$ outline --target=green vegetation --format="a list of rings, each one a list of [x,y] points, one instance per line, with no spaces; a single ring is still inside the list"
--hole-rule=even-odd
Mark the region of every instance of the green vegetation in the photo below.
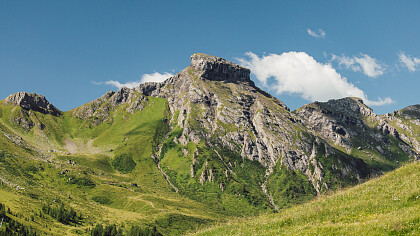
[[[268,179],[268,190],[272,197],[277,207],[282,208],[301,203],[309,200],[315,197],[317,193],[316,192],[313,186],[306,177],[300,172],[287,169],[287,167],[280,165],[280,161],[275,167],[273,173],[271,173]]]
[[[79,177],[73,176],[68,179],[68,183],[77,185],[79,187],[84,187],[93,188],[97,185],[88,177]]]
[[[215,210],[209,209],[207,203],[197,201],[173,192],[151,157],[153,153],[153,147],[164,141],[169,145],[165,135],[169,130],[169,121],[170,115],[167,100],[159,98],[148,97],[143,109],[132,114],[123,105],[107,111],[110,119],[80,119],[75,117],[72,110],[59,117],[53,117],[35,112],[26,112],[24,117],[35,124],[28,133],[9,118],[21,109],[1,104],[0,130],[10,136],[0,135],[0,192],[1,200],[17,213],[12,218],[21,223],[42,234],[63,235],[89,234],[96,224],[104,225],[104,230],[110,225],[117,225],[124,235],[142,235],[135,232],[153,232],[155,226],[156,231],[164,235],[182,234],[192,228],[198,228],[213,222],[223,220],[226,216]],[[178,128],[170,135],[179,138],[183,130]],[[53,204],[46,207],[45,202]],[[27,221],[30,216],[34,220]]]
[[[412,163],[404,166],[379,178],[373,179],[363,184],[333,193],[321,196],[310,202],[283,210],[275,214],[268,214],[249,219],[235,220],[228,224],[221,224],[208,229],[199,231],[197,235],[294,235],[298,234],[305,235],[387,235],[400,235],[405,234],[418,235],[420,231],[420,198],[419,183],[420,163]]]
[[[81,214],[77,214],[75,210],[74,209],[70,207],[70,209],[65,208],[63,203],[62,203],[58,206],[53,206],[45,204],[42,207],[42,212],[48,215],[57,220],[58,222],[69,225],[70,224],[80,224],[82,220],[83,219]]]
[[[360,177],[365,178],[369,176],[370,170],[368,165],[361,159],[354,157],[348,155],[338,150],[334,153],[327,154],[325,147],[323,144],[317,146],[317,153],[315,159],[322,165],[324,174],[321,184],[322,184],[321,192],[325,191],[328,189],[335,189],[354,184],[358,183],[357,175],[352,170],[344,175],[342,171],[343,168],[351,167],[356,171],[357,171]]]
[[[106,225],[105,227],[101,224],[97,224],[91,231],[91,235],[94,236],[120,236],[124,235],[131,236],[158,236],[163,235],[158,232],[157,233],[156,227],[151,228],[149,227],[145,227],[143,228],[139,226],[131,226],[130,230],[124,231],[122,227],[121,226],[118,230],[118,226],[114,224],[110,225]]]
[[[122,173],[128,173],[135,169],[136,164],[132,158],[131,155],[127,154],[121,154],[113,159],[112,164],[115,169]]]
[[[200,102],[184,101],[189,110],[170,112],[168,100],[162,98],[148,97],[133,91],[133,101],[116,105],[112,99],[98,103],[92,102],[56,117],[0,103],[0,191],[1,201],[7,204],[14,213],[6,213],[0,209],[10,233],[64,235],[180,235],[192,229],[198,230],[213,224],[221,224],[228,220],[265,214],[269,218],[279,218],[277,214],[271,214],[274,210],[269,197],[262,190],[263,183],[286,219],[280,227],[287,227],[294,224],[304,224],[303,233],[313,222],[333,224],[345,216],[338,214],[335,219],[329,217],[329,210],[313,211],[311,216],[301,215],[296,219],[292,209],[298,209],[296,205],[309,201],[317,196],[314,187],[301,172],[289,170],[279,162],[270,175],[265,177],[266,167],[258,161],[241,157],[242,146],[234,141],[227,144],[222,142],[220,137],[237,132],[247,132],[252,141],[257,141],[257,133],[220,120],[208,125],[209,110]],[[344,152],[327,150],[324,145],[318,145],[315,160],[311,160],[308,171],[313,173],[322,168],[321,193],[328,194],[327,189],[332,190],[359,183],[358,177],[367,177],[374,162],[365,157],[363,150],[352,150],[351,156]],[[231,100],[233,93],[246,97],[235,85],[216,81],[206,83],[199,80],[195,81],[209,90],[218,91],[218,99],[225,99],[216,112],[228,110],[240,106]],[[302,141],[314,138],[302,125],[290,118],[285,121],[291,127],[297,127],[294,131],[278,129],[276,125],[268,124],[266,129],[295,133],[291,145],[300,146]],[[398,140],[391,138],[392,147],[386,151],[397,159],[378,161],[377,170],[391,170],[397,166],[394,160],[407,161],[398,145]],[[269,119],[277,119],[273,113],[284,114],[285,109],[267,102],[269,98],[261,96],[260,103],[271,111],[259,110],[268,114]],[[326,196],[313,201],[309,204],[326,201],[337,210],[347,212]],[[418,203],[417,191],[408,197],[406,203],[408,209]],[[407,228],[404,221],[401,232],[415,232],[411,226]],[[180,127],[177,122],[180,115],[185,118]],[[417,218],[410,219],[408,224],[418,224]],[[357,219],[357,215],[352,215],[343,222]],[[210,127],[219,127],[209,135]],[[317,209],[324,210],[324,205],[316,205]],[[266,230],[277,227],[275,223]],[[336,231],[341,235],[348,231]],[[4,234],[4,229],[0,227],[0,233]],[[137,110],[131,110],[133,103]],[[375,155],[380,156],[379,150]]]
[[[37,234],[36,230],[31,227],[30,225],[24,224],[16,220],[15,219],[13,212],[8,207],[6,212],[6,205],[2,203],[0,203],[0,220],[1,224],[0,231],[0,236],[20,235],[25,236],[36,236]]]
[[[107,205],[112,203],[112,200],[107,196],[95,196],[91,198],[93,199],[92,200],[98,203],[103,205]]]
[[[264,167],[257,161],[243,160],[239,154],[226,148],[210,148],[204,141],[197,144],[190,143],[186,146],[173,142],[173,139],[180,136],[182,130],[175,128],[169,135],[163,146],[160,162],[163,169],[169,176],[172,183],[179,188],[179,193],[191,199],[207,204],[210,209],[225,215],[235,216],[236,215],[254,215],[260,212],[269,210],[271,207],[268,200],[259,187],[264,180]]]
[[[91,234],[93,236],[122,236],[123,234],[121,229],[119,230],[118,230],[116,225],[114,224],[105,226],[105,228],[101,225],[103,224],[98,224],[92,229]]]

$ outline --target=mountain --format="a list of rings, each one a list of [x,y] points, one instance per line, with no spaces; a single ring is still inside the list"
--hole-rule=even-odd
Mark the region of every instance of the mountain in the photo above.
[[[392,113],[387,113],[384,117],[387,121],[389,123],[399,132],[400,139],[413,148],[415,152],[420,153],[420,137],[418,134],[420,130],[420,121],[419,123],[420,115],[420,105],[413,105],[405,108],[399,111],[396,111]]]
[[[59,111],[41,95],[26,93],[12,94],[0,103],[0,173],[2,184],[0,191],[6,197],[1,201],[21,215],[33,216],[33,220],[26,224],[44,233],[71,234],[92,229],[95,224],[115,224],[126,233],[138,226],[142,230],[164,234],[180,234],[189,229],[235,217],[274,211],[312,199],[328,190],[361,183],[367,178],[381,174],[419,157],[419,106],[413,106],[394,113],[378,116],[358,98],[345,98],[322,103],[316,102],[292,111],[281,101],[256,87],[250,78],[250,70],[218,57],[198,53],[191,56],[191,65],[162,83],[145,83],[133,89],[122,88],[117,92],[110,91],[93,101],[66,112]],[[81,212],[83,216],[65,225],[52,212],[61,205],[66,209]],[[49,231],[42,228],[47,222],[51,223]],[[20,202],[28,202],[23,210]],[[21,217],[15,220],[23,222]]]
[[[378,171],[391,170],[398,166],[401,161],[406,161],[417,156],[418,152],[410,139],[404,136],[404,140],[395,125],[390,122],[389,115],[383,116],[378,116],[358,98],[344,98],[325,102],[317,102],[306,105],[296,110],[295,113],[301,117],[304,125],[335,147],[351,155],[362,159],[371,166]],[[418,128],[418,124],[413,123],[411,127],[414,130]]]

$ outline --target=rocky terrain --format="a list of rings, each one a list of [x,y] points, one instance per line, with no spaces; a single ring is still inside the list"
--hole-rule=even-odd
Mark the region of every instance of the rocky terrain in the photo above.
[[[203,54],[194,54],[191,58],[191,65],[175,76],[160,84],[145,84],[135,89],[148,95],[167,98],[173,115],[180,110],[178,115],[171,118],[173,125],[179,125],[183,130],[179,140],[182,145],[192,142],[197,143],[204,140],[208,146],[226,147],[240,155],[243,159],[257,160],[270,172],[277,163],[290,169],[299,171],[305,174],[312,183],[318,193],[323,185],[328,188],[329,183],[323,181],[323,164],[315,159],[320,149],[324,150],[321,155],[329,155],[337,160],[342,166],[337,173],[337,178],[352,178],[359,179],[366,177],[368,173],[359,171],[358,162],[331,146],[324,140],[314,135],[313,128],[305,122],[302,116],[292,113],[282,102],[257,88],[250,79],[250,71],[223,59]],[[343,111],[349,107],[342,107]],[[335,106],[340,108],[340,103]],[[233,163],[225,163],[229,166]]]
[[[1,143],[1,151],[26,158],[31,161],[48,160],[50,164],[56,160],[59,175],[69,175],[61,168],[76,172],[96,185],[90,190],[83,190],[83,202],[91,204],[93,198],[86,198],[86,193],[106,198],[95,202],[112,209],[123,209],[125,205],[112,205],[113,199],[109,199],[99,193],[130,181],[144,184],[132,183],[131,188],[139,187],[143,195],[134,196],[155,207],[151,201],[144,198],[143,194],[152,194],[157,189],[170,198],[181,198],[211,207],[213,214],[240,215],[253,214],[269,209],[275,210],[305,201],[328,190],[359,183],[365,179],[396,168],[402,164],[419,158],[420,106],[416,105],[382,116],[377,115],[358,98],[346,98],[308,104],[292,112],[284,103],[255,86],[250,77],[250,70],[218,57],[198,53],[191,56],[191,65],[162,83],[145,83],[133,89],[123,88],[116,92],[108,92],[98,99],[66,112],[61,112],[40,95],[25,93],[10,94],[0,105]],[[12,186],[13,178],[8,169],[0,165],[3,183]],[[73,160],[63,163],[59,162],[63,159],[75,159],[88,163],[85,167],[73,164]],[[197,216],[186,210],[178,213],[184,217]],[[163,232],[170,232],[161,224],[157,224]],[[65,180],[71,182],[78,178],[73,176]],[[164,204],[161,212],[169,211]],[[45,173],[37,181],[45,179]]]
[[[19,92],[11,95],[4,99],[5,104],[12,105],[17,105],[28,111],[31,110],[43,113],[44,114],[50,114],[54,116],[58,116],[62,113],[50,103],[49,103],[43,95],[34,94],[34,93]]]

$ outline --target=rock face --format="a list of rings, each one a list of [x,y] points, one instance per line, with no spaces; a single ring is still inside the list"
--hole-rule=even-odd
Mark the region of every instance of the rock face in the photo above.
[[[105,94],[99,98],[92,101],[80,107],[76,108],[70,111],[78,118],[81,119],[94,118],[93,125],[98,125],[107,120],[113,119],[110,116],[111,111],[115,111],[120,105],[124,105],[127,112],[132,114],[137,111],[141,111],[144,107],[145,103],[147,100],[146,96],[129,88],[123,87],[117,92],[110,91]]]
[[[172,115],[171,124],[182,128],[182,134],[178,140],[183,146],[191,142],[195,143],[204,142],[211,147],[225,147],[238,154],[244,159],[255,160],[261,163],[268,171],[275,166],[278,165],[304,173],[313,184],[318,192],[323,188],[328,188],[329,184],[323,180],[325,169],[330,168],[337,168],[337,178],[345,178],[360,179],[366,176],[366,172],[360,172],[357,168],[365,163],[346,161],[341,161],[352,158],[335,149],[321,139],[316,138],[302,123],[300,117],[292,113],[282,102],[257,88],[249,77],[249,70],[224,59],[203,54],[193,54],[191,58],[191,65],[162,83],[150,83],[141,85],[134,89],[147,95],[166,98],[169,103]],[[335,167],[325,167],[322,160],[317,161],[319,147],[323,147],[323,155],[340,160]],[[212,170],[206,169],[205,173],[201,172],[200,181],[217,181],[211,176],[215,176]],[[191,170],[191,176],[198,175]]]
[[[244,190],[251,180],[258,188],[251,191],[265,194],[270,200],[270,178],[284,168],[307,178],[318,194],[327,189],[353,183],[374,174],[397,167],[398,163],[417,156],[420,148],[418,131],[420,126],[419,116],[420,112],[419,106],[414,106],[383,116],[378,116],[358,98],[346,98],[308,104],[293,112],[281,101],[256,87],[250,79],[250,70],[218,57],[198,53],[191,56],[191,65],[172,77],[161,83],[145,83],[133,89],[122,88],[117,92],[108,92],[96,100],[69,111],[69,116],[74,116],[95,126],[107,121],[111,123],[116,112],[129,112],[128,116],[142,110],[153,96],[166,99],[169,107],[162,122],[168,130],[176,130],[176,134],[160,136],[156,134],[154,138],[156,150],[153,156],[157,166],[171,186],[178,191],[177,187],[169,179],[195,178],[202,187],[212,183],[223,191]],[[5,103],[19,105],[23,108],[57,116],[62,113],[45,100],[44,96],[22,93],[8,96]],[[171,148],[187,161],[186,168],[170,168],[170,175],[165,174],[166,165],[161,168],[159,162],[163,159],[168,148]],[[15,117],[15,122],[30,128],[36,124],[30,119],[26,119],[24,115]],[[177,169],[181,171],[189,170],[187,173],[178,173]],[[246,167],[250,163],[258,167]],[[256,173],[245,173],[249,169]]]
[[[317,102],[306,105],[300,108],[295,112],[301,119],[303,124],[317,135],[330,142],[332,144],[344,148],[348,154],[352,154],[354,149],[361,150],[367,154],[369,150],[374,150],[389,159],[393,159],[400,152],[413,157],[417,155],[408,144],[401,139],[398,130],[385,117],[377,115],[358,98],[342,98],[344,99],[332,100],[325,102]],[[391,151],[397,142],[399,151],[395,152]]]
[[[382,117],[386,120],[388,124],[392,125],[393,129],[392,128],[384,127],[384,128],[389,130],[390,134],[391,133],[399,132],[399,138],[406,143],[412,147],[415,151],[417,155],[417,158],[419,158],[420,150],[420,135],[416,131],[420,130],[420,105],[413,105],[405,108],[401,110],[386,114]]]
[[[208,55],[200,53],[196,53],[191,56],[191,67],[200,72],[203,72],[199,75],[203,78],[216,81],[220,81],[231,82],[240,81],[252,83],[250,79],[250,70],[233,63],[222,58]]]
[[[270,122],[280,123],[285,122],[276,128],[279,134],[293,132],[293,128],[291,124],[292,116],[287,110],[285,105],[274,97],[260,93],[249,78],[250,71],[224,59],[203,54],[193,54],[191,58],[191,65],[178,74],[159,85],[153,84],[155,90],[151,91],[150,84],[141,85],[135,90],[140,91],[148,91],[149,95],[167,98],[172,112],[181,111],[178,117],[172,121],[185,129],[181,141],[185,144],[190,141],[197,142],[203,139],[209,141],[215,137],[217,142],[231,147],[244,146],[236,151],[241,152],[244,157],[257,160],[267,166],[274,165],[276,160],[273,156],[281,157],[280,150],[272,147],[274,142],[280,146],[280,137],[266,136],[265,126]],[[285,139],[292,140],[290,136]]]
[[[347,152],[350,152],[353,146],[352,137],[363,134],[367,131],[368,127],[365,123],[364,118],[379,119],[375,113],[369,108],[363,104],[363,101],[357,98],[342,98],[344,99],[332,100],[324,103],[318,102],[312,103],[299,108],[296,112],[297,115],[302,118],[302,121],[306,127],[312,130],[325,139],[330,140],[335,144],[345,148]]]
[[[21,107],[26,110],[31,110],[43,113],[44,114],[50,114],[54,116],[58,116],[62,114],[62,112],[56,108],[50,103],[49,103],[43,95],[39,95],[34,93],[18,92],[7,97],[4,101],[6,104],[11,105],[17,105]]]

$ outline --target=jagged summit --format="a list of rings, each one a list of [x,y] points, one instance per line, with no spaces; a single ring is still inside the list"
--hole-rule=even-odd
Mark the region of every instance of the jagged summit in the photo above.
[[[306,109],[317,109],[324,110],[325,113],[323,114],[327,114],[331,112],[345,113],[350,116],[358,116],[359,114],[367,116],[377,116],[372,109],[365,105],[362,99],[357,97],[347,97],[339,99],[331,99],[326,102],[315,102],[305,105],[297,110]],[[326,112],[327,109],[330,112]]]
[[[147,99],[144,95],[132,89],[125,87],[121,87],[118,92],[110,91],[99,98],[92,101],[79,107],[72,109],[71,111],[77,118],[81,119],[85,119],[89,117],[95,117],[94,119],[95,121],[93,125],[98,125],[105,120],[109,118],[110,112],[116,109],[120,105],[125,104],[126,106],[125,110],[132,114],[137,111],[142,110]]]
[[[400,113],[401,113],[409,118],[419,119],[420,117],[420,104],[416,104],[418,105],[412,105],[405,108],[400,111]]]
[[[234,63],[226,60],[222,58],[201,53],[196,53],[191,56],[191,67],[200,72],[202,77],[209,80],[219,81],[234,82],[239,81],[248,82],[252,82],[250,79],[250,70]]]
[[[87,205],[92,206],[86,217],[97,219],[97,212],[106,210],[103,215],[109,215],[117,210],[121,216],[146,214],[153,224],[179,219],[183,226],[188,221],[193,228],[197,222],[211,222],[207,216],[244,216],[282,208],[309,200],[326,191],[349,186],[398,167],[406,162],[420,159],[420,106],[411,106],[388,115],[378,116],[358,98],[351,97],[308,104],[292,112],[281,101],[256,87],[249,78],[249,70],[224,59],[203,54],[193,54],[191,58],[191,65],[164,81],[143,83],[135,88],[120,88],[117,92],[109,91],[99,98],[57,116],[60,112],[41,95],[22,93],[13,94],[0,102],[0,184],[6,185],[0,191],[13,191],[14,195],[29,199],[33,196],[46,196],[41,204],[59,199],[80,209]],[[129,204],[136,212],[123,211],[117,207]],[[51,218],[38,224],[51,223]],[[63,234],[74,229],[67,231],[54,231]],[[157,210],[151,211],[148,203]],[[36,206],[35,214],[42,206]],[[159,204],[164,200],[166,207]],[[118,204],[108,204],[115,200]],[[35,220],[45,220],[41,216]]]
[[[62,112],[59,110],[49,102],[48,101],[45,97],[45,96],[33,93],[19,92],[18,92],[7,97],[4,101],[6,104],[11,105],[18,105],[24,109],[27,110],[31,110],[43,113],[44,114],[50,114],[55,116],[59,116]]]

